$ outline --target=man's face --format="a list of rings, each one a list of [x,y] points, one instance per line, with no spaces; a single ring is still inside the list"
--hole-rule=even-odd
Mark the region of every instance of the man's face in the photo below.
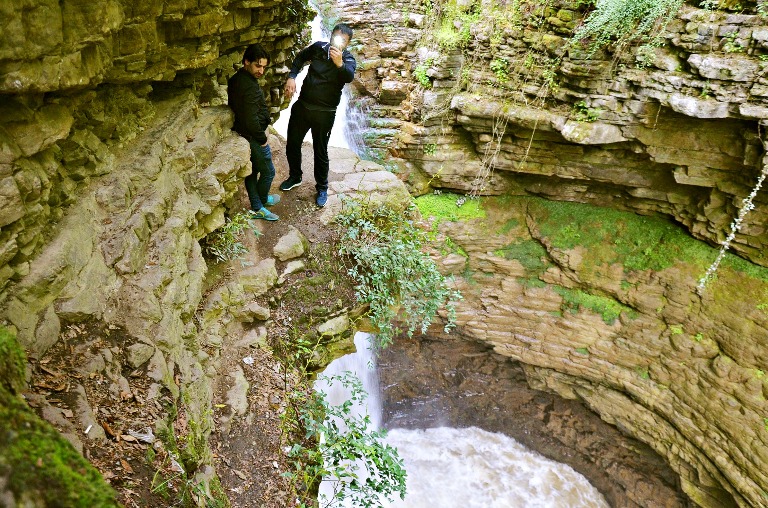
[[[340,33],[342,31],[334,31],[331,36],[331,44],[341,50],[343,50],[350,44],[350,39],[348,35]]]
[[[245,70],[257,79],[263,76],[268,63],[268,61],[266,58],[262,58],[252,62],[245,60],[245,64],[244,66]]]

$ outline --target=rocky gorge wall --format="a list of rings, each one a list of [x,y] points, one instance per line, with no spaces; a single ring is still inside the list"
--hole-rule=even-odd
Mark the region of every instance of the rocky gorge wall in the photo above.
[[[768,335],[766,260],[766,193],[761,190],[731,248],[750,262],[733,258],[701,296],[695,286],[717,253],[691,236],[715,246],[726,237],[739,208],[766,168],[765,151],[765,21],[750,4],[712,12],[687,3],[667,27],[652,58],[630,49],[619,55],[603,50],[590,57],[586,47],[566,43],[585,11],[579,2],[560,2],[547,8],[535,3],[451,2],[380,4],[344,2],[337,15],[355,25],[361,64],[357,103],[367,116],[365,140],[371,152],[400,173],[415,194],[450,190],[482,196],[485,218],[466,221],[438,209],[427,226],[440,232],[443,244],[433,252],[446,273],[454,274],[466,299],[458,304],[460,332],[523,364],[531,386],[584,401],[606,421],[655,448],[679,475],[682,488],[698,506],[768,506],[765,454],[768,442],[765,370]]]
[[[618,207],[644,214],[663,214],[686,226],[693,235],[714,244],[724,239],[742,201],[754,186],[764,166],[764,120],[766,116],[766,21],[747,6],[736,12],[703,10],[687,3],[665,30],[662,43],[649,58],[629,50],[617,56],[603,49],[590,57],[587,45],[566,43],[585,11],[579,2],[561,2],[546,8],[532,2],[515,7],[489,2],[437,2],[428,10],[418,2],[395,6],[350,2],[340,5],[338,15],[352,22],[359,31],[361,69],[357,84],[358,104],[367,113],[366,138],[373,155],[391,154],[409,177],[416,194],[440,187],[482,195],[526,193],[550,198]],[[766,265],[765,195],[760,193],[757,206],[734,241],[733,248],[756,263]]]
[[[264,309],[248,305],[269,282],[275,264],[260,264],[224,292],[209,296],[208,264],[199,241],[224,224],[225,213],[240,209],[236,195],[250,169],[249,144],[231,131],[232,117],[223,88],[249,43],[260,42],[271,52],[273,66],[264,78],[267,99],[275,116],[283,106],[281,90],[288,69],[285,65],[302,46],[302,32],[310,12],[302,2],[236,2],[5,2],[0,8],[4,28],[0,34],[0,322],[29,353],[27,401],[91,461],[116,462],[106,457],[124,446],[127,428],[114,422],[129,416],[155,430],[168,429],[186,439],[175,458],[191,483],[204,485],[201,502],[212,495],[210,482],[215,476],[207,440],[212,428],[212,399],[219,357],[214,346],[225,334],[246,333],[223,324],[252,322]],[[35,492],[6,492],[17,488],[3,456],[1,496],[27,506],[39,506]],[[123,409],[115,414],[110,407],[117,400]]]

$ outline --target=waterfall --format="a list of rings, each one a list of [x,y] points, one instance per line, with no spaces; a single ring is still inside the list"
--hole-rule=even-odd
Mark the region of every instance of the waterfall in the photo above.
[[[386,441],[397,449],[404,462],[408,477],[406,499],[383,505],[392,508],[509,508],[515,507],[538,508],[609,508],[602,495],[582,476],[569,466],[555,462],[527,449],[509,437],[475,428],[458,429],[441,427],[422,430],[390,429]],[[323,373],[329,377],[351,370],[361,381],[368,394],[367,407],[358,407],[361,415],[367,411],[375,425],[380,425],[382,412],[380,387],[376,370],[375,357],[369,349],[367,335],[359,332],[355,337],[356,352],[333,361]],[[314,387],[327,393],[329,403],[339,405],[349,397],[343,389],[318,381]],[[329,494],[321,487],[320,493]],[[345,505],[331,504],[336,508]]]

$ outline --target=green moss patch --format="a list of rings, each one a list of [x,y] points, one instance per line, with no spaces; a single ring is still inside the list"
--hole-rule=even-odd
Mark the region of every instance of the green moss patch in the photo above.
[[[480,218],[484,218],[486,214],[479,199],[469,199],[463,196],[452,193],[444,193],[440,194],[428,194],[416,198],[415,202],[422,216],[426,218],[433,217],[439,222],[444,220],[453,222],[464,221]],[[456,205],[461,200],[465,200],[461,206]]]
[[[18,343],[15,336],[5,327],[0,326],[0,389],[4,389],[16,394],[21,391],[24,385],[26,360],[24,352]]]
[[[546,201],[538,198],[531,198],[529,209],[538,219],[542,234],[551,239],[554,247],[568,250],[580,245],[589,250],[592,265],[620,263],[628,270],[642,270],[649,269],[660,271],[670,267],[679,262],[687,263],[704,273],[717,256],[718,249],[692,237],[684,228],[664,218],[638,215],[628,212],[579,203]],[[751,278],[768,281],[768,268],[761,267],[730,253],[724,257],[722,266],[744,274]]]
[[[525,240],[520,242],[511,244],[501,248],[494,252],[495,255],[509,259],[513,259],[519,261],[531,275],[537,275],[544,271],[550,264],[546,250],[540,243],[534,240]]]
[[[13,334],[5,328],[0,328],[0,374],[2,381],[0,388],[0,421],[2,425],[0,432],[0,477],[7,478],[7,487],[18,500],[23,494],[26,498],[40,500],[44,506],[62,506],[80,508],[118,506],[115,492],[105,482],[97,470],[87,461],[60,435],[58,431],[31,411],[21,398],[13,394],[20,388],[24,378],[24,356]]]
[[[583,291],[559,286],[553,286],[553,290],[563,297],[563,305],[568,311],[577,312],[583,308],[588,309],[600,315],[605,323],[611,325],[620,316],[622,312],[627,312],[630,317],[636,317],[636,311],[626,306],[611,298],[587,293]]]

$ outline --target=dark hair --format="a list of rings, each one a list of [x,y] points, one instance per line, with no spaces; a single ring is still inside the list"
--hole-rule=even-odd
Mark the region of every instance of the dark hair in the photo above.
[[[245,49],[242,60],[242,63],[245,64],[246,60],[249,62],[255,62],[263,58],[267,60],[267,64],[271,63],[270,62],[270,56],[261,44],[256,43],[250,45]]]
[[[350,28],[347,24],[341,23],[339,24],[338,24],[333,28],[332,33],[334,33],[338,31],[342,34],[347,35],[351,41],[353,35],[353,31],[351,27]]]

